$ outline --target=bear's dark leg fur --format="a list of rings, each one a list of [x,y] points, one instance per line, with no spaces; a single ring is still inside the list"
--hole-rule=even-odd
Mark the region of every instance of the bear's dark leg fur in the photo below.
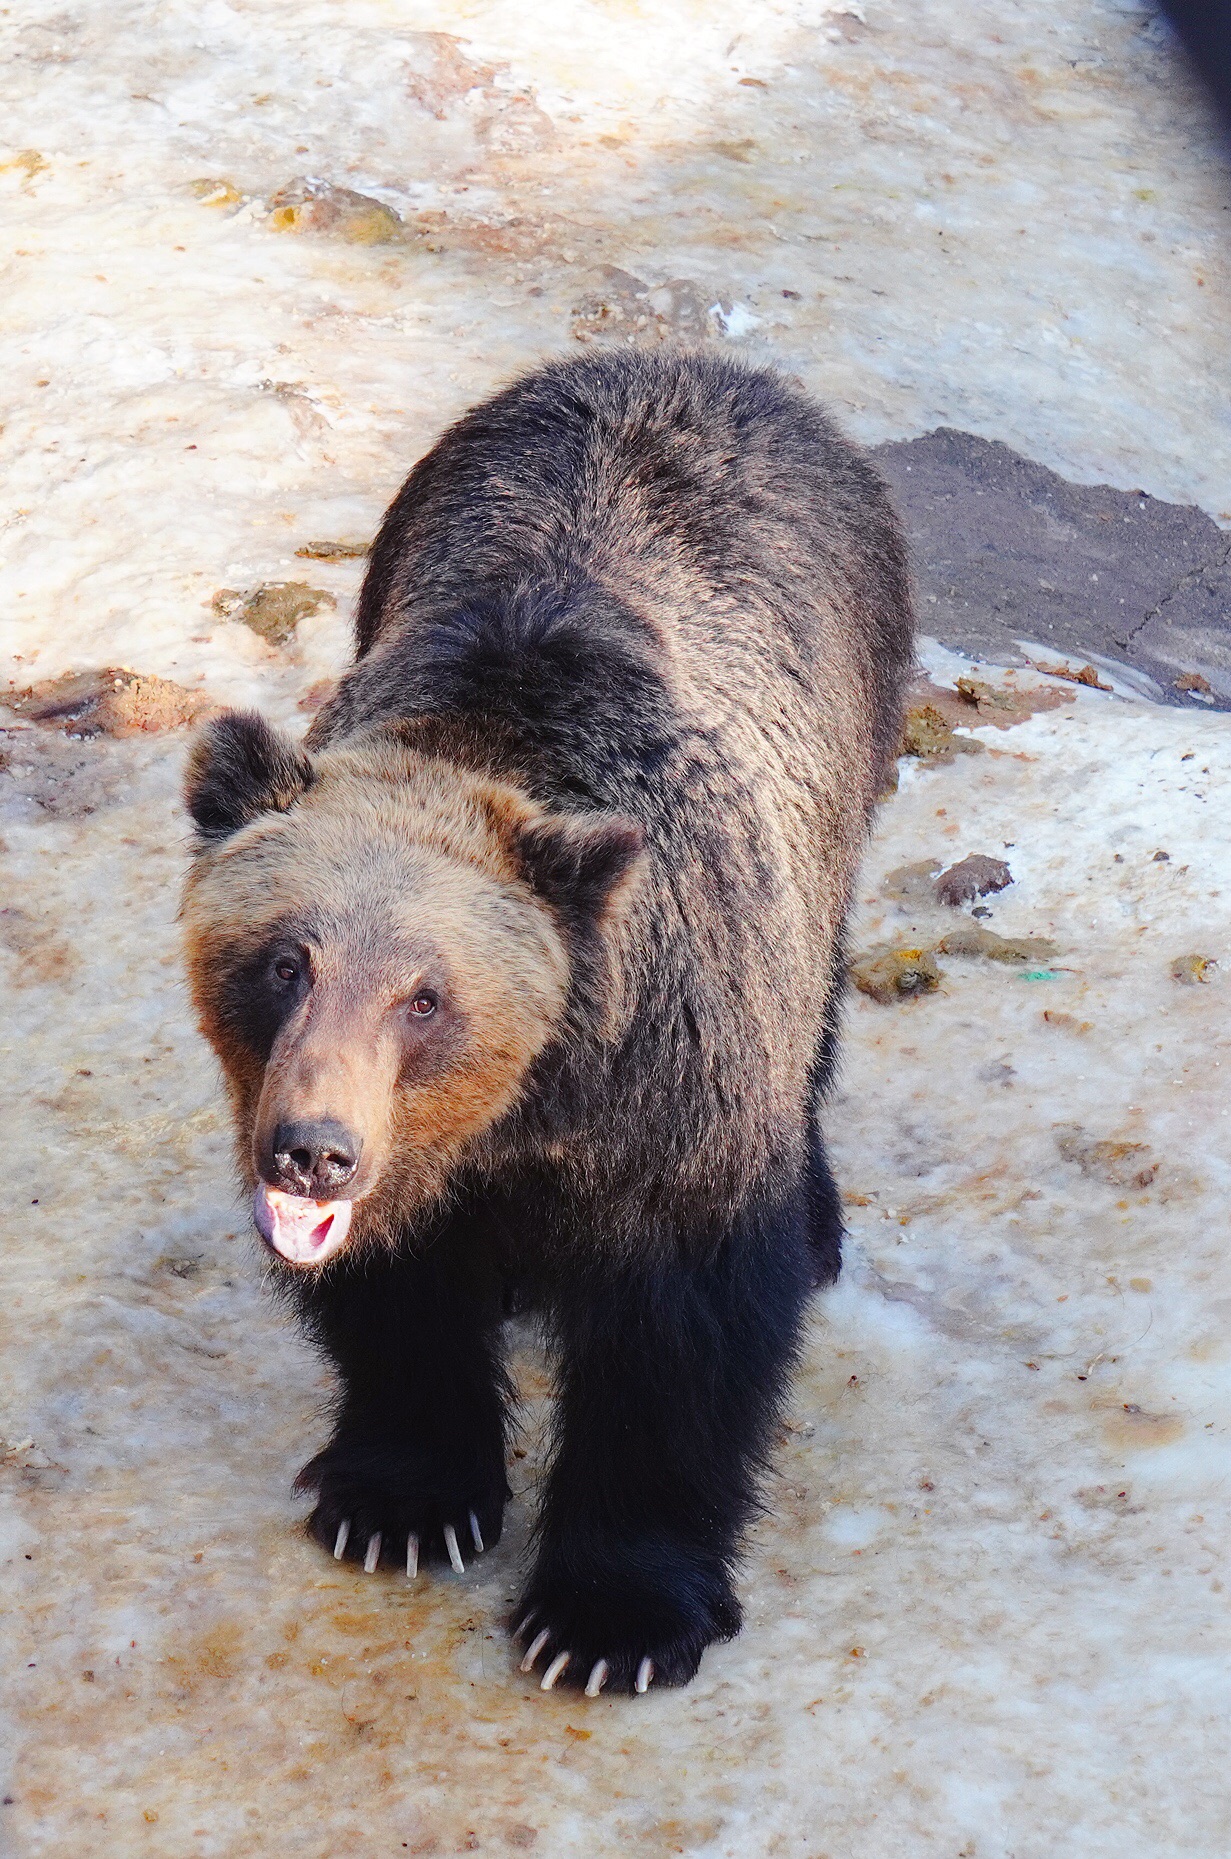
[[[816,1051],[809,1091],[809,1122],[807,1126],[807,1189],[811,1211],[809,1239],[813,1248],[813,1286],[832,1285],[842,1269],[842,1196],[831,1169],[820,1129],[820,1115],[839,1057],[839,1014],[841,1010],[841,982],[830,997],[826,1012],[826,1027]]]
[[[319,1494],[308,1528],[320,1544],[334,1553],[342,1525],[348,1525],[343,1554],[361,1561],[378,1532],[380,1562],[406,1564],[409,1537],[417,1539],[413,1558],[440,1559],[449,1554],[448,1525],[465,1560],[476,1550],[475,1527],[485,1549],[499,1540],[506,1498],[505,1441],[508,1390],[499,1350],[500,1284],[459,1218],[416,1255],[374,1255],[327,1270],[315,1279],[294,1281],[289,1288],[309,1332],[333,1360],[340,1378],[333,1439],[301,1472],[295,1488]]]
[[[742,1617],[731,1579],[740,1533],[757,1501],[757,1480],[798,1345],[801,1317],[814,1278],[808,1192],[801,1188],[786,1206],[754,1205],[700,1261],[691,1246],[640,1265],[595,1265],[553,1283],[549,1312],[560,1365],[557,1446],[539,1522],[537,1561],[514,1618],[521,1639],[545,1667],[562,1652],[571,1655],[561,1682],[583,1687],[604,1660],[609,1688],[632,1690],[649,1659],[655,1683],[680,1684],[692,1679],[707,1643],[737,1633]]]
[[[844,1231],[841,1195],[834,1179],[814,1111],[809,1137],[808,1162],[808,1183],[810,1214],[809,1237],[812,1257],[813,1285],[818,1288],[832,1284],[838,1278],[841,1268]]]
[[[841,1197],[826,1154],[820,1124],[823,1106],[838,1068],[843,1003],[847,985],[846,935],[844,927],[833,950],[831,991],[825,1009],[823,1031],[817,1047],[810,1078],[807,1170],[811,1218],[810,1235],[814,1266],[814,1285],[822,1287],[833,1283],[840,1274],[844,1231]]]

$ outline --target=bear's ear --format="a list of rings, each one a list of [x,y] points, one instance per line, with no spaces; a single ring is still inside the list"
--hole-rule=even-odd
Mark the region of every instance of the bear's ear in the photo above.
[[[212,721],[199,734],[190,753],[185,783],[185,801],[203,842],[214,842],[225,838],[264,812],[287,811],[315,779],[312,761],[295,744],[256,713],[230,711]]]
[[[642,827],[625,816],[597,812],[585,814],[548,814],[522,824],[517,833],[516,845],[528,880],[543,899],[579,927],[596,925],[614,908],[622,893],[635,879],[646,848]]]

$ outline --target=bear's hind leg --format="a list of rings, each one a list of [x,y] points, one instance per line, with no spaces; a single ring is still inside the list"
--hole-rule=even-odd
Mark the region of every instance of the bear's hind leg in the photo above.
[[[800,1322],[813,1277],[806,1192],[800,1190],[787,1210],[751,1210],[709,1255],[691,1265],[681,1253],[636,1267],[604,1266],[556,1291],[553,1315],[559,1360],[558,1444],[542,1510],[537,1561],[513,1620],[527,1671],[540,1663],[544,1683],[629,1690],[690,1681],[709,1642],[737,1634],[742,1616],[731,1582],[740,1533],[756,1500],[756,1483],[797,1348]]]
[[[419,1256],[378,1256],[338,1266],[292,1287],[305,1327],[335,1362],[340,1381],[332,1441],[300,1472],[295,1488],[318,1494],[308,1527],[314,1539],[340,1559],[362,1561],[370,1573],[380,1563],[400,1566],[414,1576],[420,1560],[448,1559],[459,1573],[469,1557],[499,1541],[506,1498],[505,1448],[508,1388],[499,1350],[500,1289],[456,1230],[446,1230]]]

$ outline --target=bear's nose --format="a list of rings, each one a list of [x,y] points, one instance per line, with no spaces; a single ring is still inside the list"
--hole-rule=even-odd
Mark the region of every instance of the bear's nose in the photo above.
[[[281,1123],[276,1127],[272,1142],[273,1175],[268,1184],[299,1196],[322,1200],[333,1200],[355,1175],[362,1146],[360,1140],[335,1119]]]

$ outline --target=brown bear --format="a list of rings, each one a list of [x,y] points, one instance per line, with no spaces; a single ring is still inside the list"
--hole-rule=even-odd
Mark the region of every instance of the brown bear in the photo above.
[[[358,657],[300,747],[252,714],[229,714],[209,725],[192,752],[186,795],[198,836],[183,907],[194,1001],[229,1082],[242,1173],[277,1274],[340,1377],[334,1436],[299,1478],[318,1497],[309,1530],[333,1554],[406,1569],[490,1547],[502,1533],[510,1404],[500,1333],[511,1308],[539,1311],[558,1371],[554,1445],[515,1632],[543,1683],[631,1689],[690,1680],[708,1643],[739,1630],[733,1571],[812,1289],[839,1270],[841,1210],[818,1130],[818,1103],[832,1067],[852,876],[897,739],[913,621],[902,536],[877,475],[795,384],[712,354],[610,352],[543,367],[458,421],[413,470],[381,525],[358,606]]]

